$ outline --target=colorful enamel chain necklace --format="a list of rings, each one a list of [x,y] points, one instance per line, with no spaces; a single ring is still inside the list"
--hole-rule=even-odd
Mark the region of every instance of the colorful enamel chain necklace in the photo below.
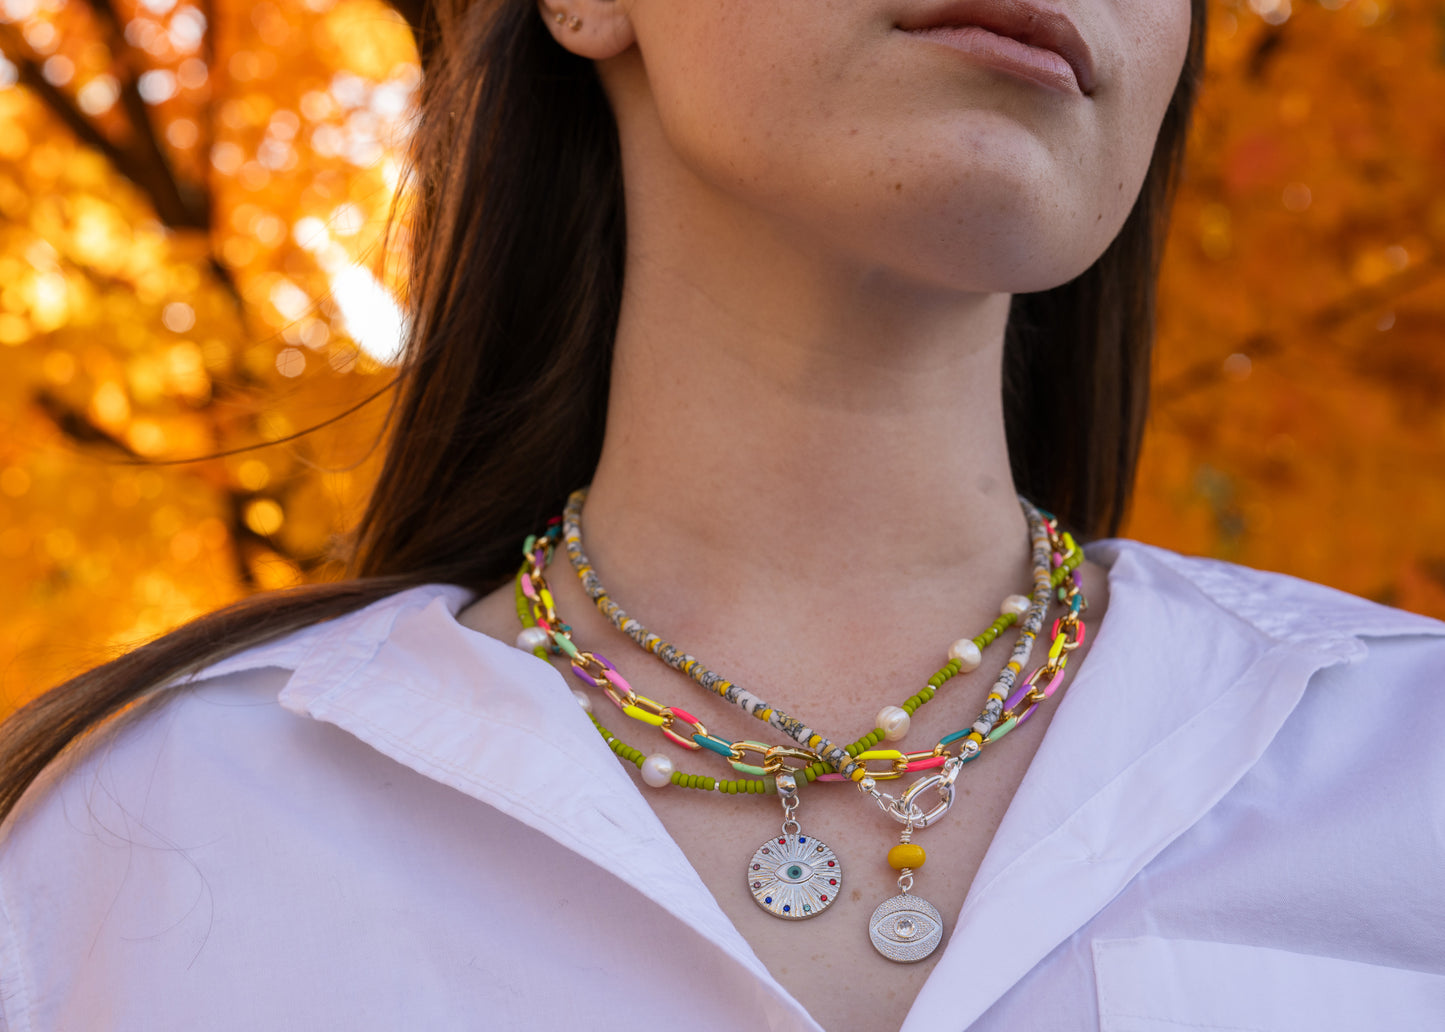
[[[639,767],[645,783],[656,788],[670,785],[735,794],[778,794],[785,812],[781,835],[762,844],[747,865],[748,887],[759,906],[775,916],[791,920],[816,916],[836,899],[843,879],[841,861],[825,843],[804,834],[796,818],[799,783],[849,781],[903,827],[899,843],[888,852],[888,863],[899,872],[900,894],[880,904],[870,921],[870,939],[883,956],[902,962],[922,960],[940,943],[944,924],[936,908],[911,892],[914,870],[922,866],[927,854],[910,840],[915,830],[933,825],[949,811],[961,767],[1022,723],[1059,688],[1069,653],[1083,642],[1085,630],[1080,616],[1086,607],[1077,571],[1083,552],[1053,519],[1020,499],[1030,528],[1034,574],[1033,597],[1013,595],[1004,600],[999,618],[978,636],[953,643],[948,661],[915,696],[880,711],[874,729],[846,748],[713,672],[632,619],[609,597],[582,549],[580,519],[586,489],[573,493],[562,519],[524,543],[525,561],[516,579],[517,611],[523,626],[516,645],[545,659],[549,652],[567,658],[578,679],[599,690],[628,717],[657,728],[676,746],[716,754],[745,778],[727,781],[677,771],[665,753],[646,756],[611,733],[591,714],[590,697],[579,692],[579,700],[614,753]],[[557,611],[545,574],[560,537],[587,594],[611,623],[651,654],[790,738],[790,746],[728,739],[710,732],[692,713],[638,695],[616,667],[602,655],[580,649]],[[972,725],[942,738],[930,751],[913,753],[875,748],[881,740],[897,741],[907,733],[912,716],[954,675],[978,668],[985,648],[1021,617],[1023,622],[1013,652]],[[1054,621],[1047,660],[1018,681],[1054,596],[1065,611]],[[897,798],[880,790],[877,782],[931,769]],[[938,801],[926,812],[919,800],[935,790]],[[747,762],[751,752],[761,763]]]

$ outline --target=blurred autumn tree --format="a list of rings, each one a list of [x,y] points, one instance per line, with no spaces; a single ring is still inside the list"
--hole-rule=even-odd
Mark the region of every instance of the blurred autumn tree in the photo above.
[[[0,0],[0,392],[0,574],[11,588],[0,601],[0,711],[64,676],[247,591],[335,574],[335,537],[354,520],[370,481],[385,397],[312,434],[289,436],[351,409],[389,383],[387,364],[401,336],[396,252],[382,268],[375,253],[393,193],[418,74],[413,34],[421,4],[371,0]],[[1155,407],[1130,534],[1157,543],[1285,571],[1445,617],[1445,353],[1438,336],[1445,312],[1445,109],[1421,99],[1445,97],[1445,10],[1430,0],[1213,0],[1209,72],[1165,268]],[[201,463],[165,461],[265,444]]]
[[[1128,534],[1165,545],[1302,576],[1399,606],[1445,618],[1445,103],[1445,5],[1438,0],[1254,0],[1212,4],[1208,77],[1165,265],[1153,413]]]
[[[140,464],[226,451],[280,439],[345,410],[385,386],[401,323],[371,261],[398,178],[400,147],[419,76],[415,48],[401,9],[372,0],[193,4],[172,0],[3,0],[0,9],[0,243],[0,561],[9,590],[0,603],[0,689],[11,704],[56,679],[246,592],[328,574],[331,537],[355,515],[368,483],[381,403],[323,431],[262,449],[186,465]]]

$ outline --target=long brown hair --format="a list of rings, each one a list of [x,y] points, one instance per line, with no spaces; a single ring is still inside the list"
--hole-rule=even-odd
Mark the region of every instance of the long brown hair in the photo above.
[[[411,329],[390,417],[386,460],[354,539],[347,579],[252,596],[197,620],[34,698],[0,726],[0,821],[46,765],[90,728],[226,655],[315,622],[337,617],[413,585],[446,581],[485,594],[510,576],[522,538],[560,510],[569,491],[590,480],[600,453],[611,357],[621,298],[625,245],[621,166],[615,122],[593,65],[555,45],[532,0],[442,0],[430,12],[420,113],[409,162],[412,253],[406,299]],[[1185,63],[1159,133],[1147,179],[1117,238],[1091,268],[1059,288],[1013,298],[1006,335],[1004,366],[1005,419],[1017,489],[1086,535],[1115,533],[1130,496],[1145,415],[1159,260],[1204,59],[1205,0],[1192,0],[1191,38]]]

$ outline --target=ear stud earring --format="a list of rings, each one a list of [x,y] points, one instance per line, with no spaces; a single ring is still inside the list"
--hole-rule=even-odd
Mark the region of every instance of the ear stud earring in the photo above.
[[[582,22],[580,18],[574,15],[569,17],[565,12],[559,10],[554,13],[553,17],[555,22],[560,25],[565,23],[568,28],[574,31],[578,30],[582,27]]]

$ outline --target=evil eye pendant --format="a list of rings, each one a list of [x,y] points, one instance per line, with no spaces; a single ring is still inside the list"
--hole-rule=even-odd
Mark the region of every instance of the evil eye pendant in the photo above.
[[[883,902],[873,913],[869,927],[871,941],[879,953],[888,959],[902,963],[913,963],[928,957],[940,943],[943,931],[941,915],[933,905],[920,897],[907,893],[902,893]]]
[[[774,916],[788,920],[799,920],[816,916],[832,904],[841,890],[842,870],[837,857],[826,844],[809,835],[786,832],[762,844],[753,854],[746,871],[749,890],[758,905]]]

